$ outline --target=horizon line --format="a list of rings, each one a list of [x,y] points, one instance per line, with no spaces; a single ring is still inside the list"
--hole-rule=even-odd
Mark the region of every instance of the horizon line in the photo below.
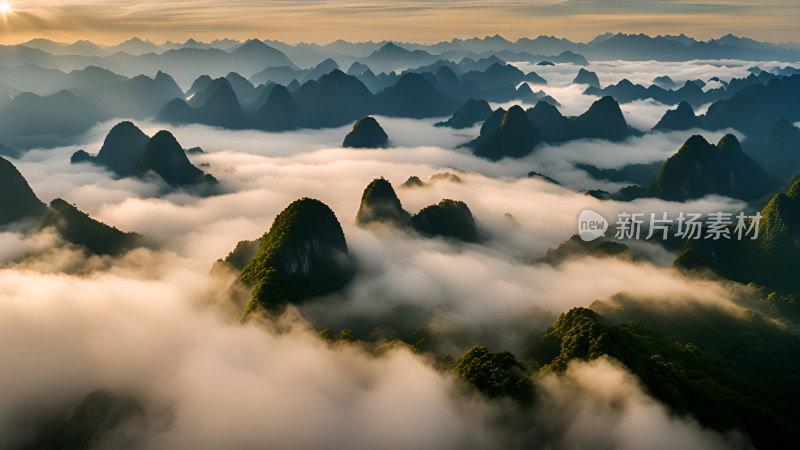
[[[275,42],[291,46],[306,45],[326,46],[338,42],[342,42],[350,44],[370,44],[391,43],[428,46],[456,41],[481,40],[498,37],[513,44],[525,39],[534,40],[541,38],[550,38],[567,41],[571,43],[587,45],[597,38],[608,35],[617,36],[645,36],[652,38],[685,37],[700,42],[708,42],[730,36],[741,39],[749,39],[762,43],[777,44],[800,44],[800,40],[796,41],[772,41],[755,39],[744,34],[740,35],[733,32],[729,32],[716,37],[705,39],[696,38],[683,32],[675,34],[659,34],[615,32],[609,31],[597,35],[593,38],[586,41],[575,40],[551,34],[541,34],[534,37],[524,36],[514,39],[507,38],[499,33],[481,36],[475,35],[468,37],[454,37],[447,40],[423,41],[407,41],[396,39],[368,40],[349,40],[342,38],[326,41],[297,41],[293,42],[286,40],[253,37],[245,39],[239,39],[223,36],[208,40],[199,39],[189,36],[184,41],[176,40],[167,40],[160,42],[135,35],[123,40],[115,41],[111,43],[84,38],[70,42],[57,40],[55,38],[38,36],[12,43],[0,43],[3,46],[11,46],[24,45],[33,41],[41,40],[67,46],[82,42],[88,42],[101,47],[114,47],[135,40],[150,43],[157,46],[172,44],[185,44],[190,41],[209,45],[216,41],[223,41],[227,40],[244,43],[254,40],[265,42]]]

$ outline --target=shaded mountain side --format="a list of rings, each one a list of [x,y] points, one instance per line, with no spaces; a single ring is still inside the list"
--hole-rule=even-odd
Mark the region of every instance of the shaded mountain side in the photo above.
[[[392,42],[388,42],[380,48],[374,51],[364,58],[360,59],[360,62],[379,72],[391,72],[399,69],[402,70],[411,67],[416,67],[435,62],[438,58],[427,51],[421,50],[409,50]]]
[[[243,103],[247,103],[253,99],[257,95],[258,91],[256,87],[247,79],[238,73],[234,72],[229,72],[225,77],[239,100]]]
[[[549,102],[542,100],[525,112],[526,120],[515,113],[516,121],[517,139],[504,143],[504,147],[494,146],[494,149],[507,147],[511,150],[501,150],[506,156],[526,154],[524,150],[533,142],[559,143],[575,139],[603,139],[617,141],[625,139],[633,134],[632,129],[628,126],[616,101],[610,97],[605,97],[594,102],[586,112],[577,117],[565,117]],[[499,108],[489,116],[482,126],[478,137],[466,145],[475,149],[483,147],[491,135],[500,128],[507,112]],[[511,133],[500,133],[501,138]],[[534,127],[537,133],[532,133]],[[529,127],[527,123],[531,124],[533,128]],[[520,108],[516,106],[510,109]],[[524,129],[528,131],[518,131]]]
[[[800,129],[792,125],[789,121],[782,117],[773,125],[765,143],[755,155],[767,171],[781,180],[789,180],[800,168]]]
[[[653,130],[686,130],[694,128],[700,128],[704,125],[701,118],[695,115],[694,110],[688,102],[682,101],[676,109],[667,111],[659,121],[653,128]]]
[[[660,87],[666,89],[672,89],[680,86],[670,77],[665,75],[655,77],[652,81],[652,84],[658,85]]]
[[[474,148],[484,142],[492,132],[500,126],[507,111],[501,107],[493,111],[486,119],[481,126],[478,137],[464,145],[468,147]]]
[[[376,95],[375,100],[376,109],[379,113],[391,116],[421,118],[451,115],[459,106],[456,100],[436,89],[424,76],[414,73],[408,73],[400,78],[393,86],[387,88]]]
[[[390,224],[399,227],[406,227],[410,225],[410,217],[409,213],[405,211],[390,182],[383,178],[379,178],[372,181],[364,190],[356,217],[356,226],[365,227],[375,223]]]
[[[0,226],[21,220],[28,219],[34,219],[40,217],[46,213],[47,209],[46,205],[38,199],[26,180],[13,164],[4,158],[0,156]]]
[[[302,127],[304,123],[303,115],[287,89],[281,85],[275,85],[271,90],[266,101],[255,113],[252,120],[253,127],[259,129],[269,131],[280,131],[293,130]]]
[[[524,81],[530,81],[536,83],[545,84],[546,81],[533,72],[527,75],[518,68],[512,65],[498,62],[493,64],[485,70],[474,70],[463,74],[458,78],[462,83],[467,82],[472,82],[482,90],[486,91],[509,85],[515,86]]]
[[[606,96],[594,102],[586,112],[573,119],[573,123],[571,136],[573,139],[588,138],[596,138],[617,141],[623,140],[632,134],[626,122],[618,103],[613,97]]]
[[[447,120],[442,122],[438,122],[435,126],[441,126],[459,129],[470,127],[479,122],[483,122],[491,115],[492,111],[488,102],[482,99],[469,99],[462,107]]]
[[[163,105],[174,98],[183,96],[183,92],[171,76],[159,70],[153,78],[143,75],[138,75],[132,78],[117,82],[93,87],[86,90],[88,94],[100,99],[103,103],[111,108],[115,117],[129,117],[137,119],[149,118]]]
[[[72,205],[61,199],[55,199],[50,204],[48,210],[39,227],[40,230],[53,229],[65,241],[84,247],[96,255],[118,255],[141,245],[142,237],[135,233],[126,233],[93,219]]]
[[[21,152],[13,148],[7,146],[1,142],[0,143],[0,156],[15,158],[19,158],[22,154]]]
[[[576,164],[575,167],[586,172],[592,177],[598,180],[606,180],[619,183],[628,182],[643,186],[648,186],[654,181],[661,169],[664,163],[663,161],[658,161],[651,163],[633,164],[629,164],[619,168],[599,168],[590,164]]]
[[[475,155],[495,161],[508,157],[513,158],[519,158],[529,155],[539,143],[544,142],[536,126],[531,122],[523,109],[517,105],[513,105],[505,114],[499,126],[488,135],[482,142],[475,146],[474,151]]]
[[[102,390],[90,392],[77,406],[62,413],[51,415],[33,424],[32,431],[20,449],[27,450],[52,449],[73,450],[98,450],[112,448],[135,448],[144,444],[145,437],[150,430],[152,417],[149,417],[137,400],[131,397]]]
[[[170,132],[162,130],[152,137],[145,146],[136,165],[136,176],[144,177],[148,172],[152,172],[160,176],[167,183],[174,186],[187,186],[201,183],[216,184],[217,180],[212,176],[205,173],[191,164],[183,149],[175,138]]]
[[[648,87],[633,83],[626,79],[623,79],[616,84],[607,86],[603,88],[591,86],[584,91],[584,95],[605,96],[611,96],[621,103],[628,103],[639,100],[651,99],[667,105],[674,105],[684,101],[695,107],[697,107],[730,95],[725,88],[721,88],[704,92],[700,83],[693,81],[687,81],[682,87],[672,90],[664,89],[655,84]]]
[[[198,108],[205,104],[220,88],[224,87],[232,91],[233,89],[231,84],[224,76],[219,78],[213,79],[202,89],[192,95],[188,98],[187,103],[194,108]]]
[[[111,109],[95,98],[88,96],[79,96],[69,91],[64,90],[54,94],[42,97],[35,94],[25,93],[16,96],[9,106],[0,110],[0,134],[6,143],[19,148],[60,145],[88,131],[96,124],[113,116]]]
[[[114,126],[106,136],[103,144],[98,154],[94,157],[81,150],[72,156],[71,162],[75,163],[82,162],[90,162],[105,167],[119,176],[124,177],[133,176],[136,171],[136,165],[144,149],[150,138],[130,121],[123,121]]]
[[[425,183],[417,176],[409,176],[409,178],[404,182],[400,185],[400,188],[412,188],[425,187]]]
[[[261,244],[261,238],[253,240],[243,240],[238,242],[234,248],[225,258],[219,259],[215,262],[211,270],[212,274],[225,269],[231,270],[238,274],[248,265],[257,254]]]
[[[352,277],[353,271],[344,234],[335,214],[322,202],[307,197],[292,203],[278,215],[269,230],[262,238],[258,252],[242,271],[239,279],[252,289],[253,296],[243,312],[243,319],[258,310],[273,311],[291,303],[300,303],[309,299],[336,291],[345,285]]]
[[[368,116],[360,119],[355,123],[352,129],[346,136],[343,142],[342,146],[348,148],[382,148],[388,146],[388,136],[375,118]]]
[[[195,121],[202,124],[216,126],[231,129],[243,129],[249,127],[249,122],[245,115],[236,93],[229,83],[225,83],[220,85],[215,89],[204,103],[195,112],[196,116]]]
[[[232,129],[242,129],[250,127],[249,119],[245,116],[244,111],[234,90],[226,79],[221,78],[212,81],[206,89],[196,94],[187,102],[180,98],[176,98],[165,104],[156,115],[157,120],[176,125],[195,123]]]
[[[373,112],[375,108],[375,101],[373,95],[366,86],[354,76],[347,75],[337,69],[332,71],[316,80],[311,80],[303,84],[294,92],[289,89],[306,122],[306,126],[312,128],[335,127],[350,123]]]
[[[800,74],[788,77],[772,78],[766,85],[758,83],[746,87],[742,89],[729,99],[716,102],[709,107],[704,119],[705,125],[708,129],[717,130],[728,128],[733,128],[748,136],[748,140],[755,149],[767,140],[768,135],[773,125],[781,118],[786,118],[790,123],[800,121],[800,111],[797,107],[800,102]]]
[[[692,416],[704,426],[723,432],[741,429],[758,448],[783,448],[792,442],[799,429],[800,418],[792,400],[785,393],[790,392],[800,376],[800,341],[795,331],[790,331],[753,312],[737,316],[717,308],[696,306],[666,313],[631,302],[616,305],[597,302],[591,307],[604,309],[609,316],[601,315],[590,309],[575,308],[563,314],[548,331],[529,345],[526,356],[536,362],[541,371],[563,371],[571,360],[592,360],[606,356],[613,357],[639,378],[649,394],[666,405],[675,414]]]
[[[426,236],[451,238],[467,242],[477,242],[479,238],[478,230],[471,212],[465,202],[446,199],[437,204],[428,206],[424,208],[411,218],[411,225],[419,233]]]
[[[626,245],[621,243],[602,238],[586,242],[577,235],[573,235],[566,241],[560,244],[555,248],[549,248],[544,256],[537,261],[539,262],[554,265],[560,264],[568,260],[573,259],[587,257],[601,258],[610,257],[614,257],[632,260],[637,260],[641,259]]]
[[[600,84],[599,79],[596,73],[585,69],[581,68],[576,76],[571,83],[576,84],[584,84],[595,87],[599,88]]]
[[[736,137],[732,135],[725,135],[716,146],[709,143],[701,136],[696,135],[689,138],[678,151],[666,161],[648,190],[649,195],[667,200],[680,201],[702,197],[709,194],[717,194],[747,200],[756,199],[780,187],[780,182],[768,174],[751,158],[744,153]]]
[[[568,141],[572,133],[572,121],[561,114],[557,107],[550,103],[545,101],[539,101],[533,108],[529,108],[526,112],[529,118],[536,126],[545,141],[554,143]]]

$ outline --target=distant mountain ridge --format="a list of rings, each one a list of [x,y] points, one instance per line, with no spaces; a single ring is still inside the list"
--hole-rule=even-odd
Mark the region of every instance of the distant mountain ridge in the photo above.
[[[524,37],[511,41],[499,35],[461,39],[425,44],[391,41],[373,42],[348,42],[341,39],[326,45],[304,43],[296,45],[289,45],[279,41],[267,40],[261,42],[289,55],[293,52],[305,52],[309,54],[347,56],[351,58],[366,58],[372,56],[376,60],[385,57],[402,58],[410,56],[422,57],[426,53],[430,55],[455,54],[466,52],[478,55],[489,52],[508,52],[551,55],[556,55],[566,52],[576,52],[585,54],[593,59],[650,59],[654,57],[667,61],[714,58],[760,60],[797,61],[797,51],[788,45],[762,42],[730,34],[705,41],[689,37],[683,34],[650,36],[644,34],[604,33],[585,43],[552,36]],[[248,43],[227,39],[206,43],[191,39],[181,43],[168,42],[157,44],[136,38],[111,46],[98,45],[87,41],[80,41],[70,44],[43,39],[36,39],[19,45],[57,55],[73,55],[87,57],[105,57],[121,52],[134,55],[148,53],[160,54],[171,50],[190,49],[231,51]],[[618,55],[608,55],[615,51]]]
[[[481,127],[478,137],[465,145],[472,148],[476,155],[492,160],[499,160],[506,157],[519,158],[529,155],[540,143],[559,143],[577,139],[601,139],[613,141],[620,141],[639,133],[628,125],[617,102],[611,97],[603,97],[593,103],[587,111],[576,117],[564,117],[557,108],[546,100],[539,101],[536,106],[525,111],[518,105],[512,106],[508,111],[499,108],[490,114]]]

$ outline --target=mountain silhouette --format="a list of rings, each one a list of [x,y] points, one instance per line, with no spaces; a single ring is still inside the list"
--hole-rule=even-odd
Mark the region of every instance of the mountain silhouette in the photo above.
[[[481,126],[478,137],[465,145],[468,147],[474,148],[482,143],[500,126],[507,111],[502,108],[498,108],[491,113],[483,123]]]
[[[248,121],[245,116],[241,105],[235,92],[229,83],[220,83],[210,94],[205,102],[200,107],[196,109],[196,121],[202,124],[224,127],[230,129],[242,129],[248,127]]]
[[[360,119],[355,123],[352,129],[345,138],[343,143],[343,147],[356,148],[378,148],[385,147],[388,143],[388,136],[378,122],[371,115]]]
[[[587,111],[578,117],[570,118],[563,116],[556,107],[545,99],[539,101],[536,106],[525,112],[528,122],[536,129],[536,133],[522,131],[526,126],[529,131],[531,127],[522,119],[517,120],[516,137],[499,145],[493,144],[494,151],[485,146],[480,152],[490,158],[515,155],[519,157],[529,153],[533,147],[540,142],[558,143],[574,139],[591,139],[622,140],[633,134],[628,126],[616,101],[610,97],[604,97],[593,103]],[[507,112],[499,108],[489,116],[482,126],[478,137],[466,145],[475,149],[484,144],[492,133],[499,128]],[[504,140],[510,138],[508,132],[500,133]],[[487,155],[496,154],[492,157]]]
[[[508,157],[513,158],[518,158],[526,156],[532,152],[536,146],[543,141],[538,129],[530,120],[523,109],[516,104],[506,112],[499,126],[486,137],[482,142],[475,146],[474,151],[475,155],[495,161]]]
[[[800,168],[800,129],[792,125],[789,121],[782,117],[772,127],[765,143],[756,155],[759,161],[769,173],[782,180],[789,180]]]
[[[655,126],[654,125],[653,130],[685,130],[702,127],[702,119],[695,115],[694,110],[688,102],[682,101],[675,110],[668,110]]]
[[[337,69],[315,80],[309,81],[301,85],[292,95],[306,122],[306,126],[313,128],[332,127],[341,126],[352,122],[372,112],[374,101],[372,93],[355,77],[345,74]]]
[[[162,130],[155,134],[146,144],[137,163],[136,170],[136,175],[141,177],[150,172],[157,174],[170,185],[177,186],[186,186],[200,183],[217,184],[216,179],[193,166],[186,156],[185,152],[173,135],[168,131]]]
[[[0,226],[21,220],[39,217],[46,213],[46,205],[41,202],[32,190],[26,180],[11,162],[0,156],[0,193]]]
[[[409,67],[416,67],[431,63],[435,61],[437,57],[424,50],[415,50],[411,51],[399,46],[392,42],[388,42],[379,49],[374,51],[365,58],[359,61],[377,72],[391,72],[400,69],[405,69]]]
[[[491,115],[492,111],[488,102],[482,99],[469,99],[462,108],[457,111],[446,121],[437,123],[436,126],[442,126],[460,129],[470,127],[479,122],[483,122]]]
[[[533,107],[526,111],[527,116],[540,132],[544,140],[553,143],[568,141],[572,135],[572,121],[561,114],[557,107],[546,101],[541,100]]]
[[[257,94],[257,89],[251,82],[241,75],[235,72],[230,72],[225,77],[236,96],[241,102],[248,102],[254,98]]]
[[[139,245],[142,237],[135,233],[125,233],[115,228],[93,219],[72,205],[59,198],[52,201],[39,227],[40,230],[51,229],[58,233],[61,238],[68,242],[84,247],[96,255],[114,255],[123,253]]]
[[[77,152],[73,155],[72,162],[79,162],[86,161],[106,167],[117,175],[123,177],[133,176],[136,172],[136,166],[143,150],[150,138],[131,122],[123,121],[114,126],[107,135],[97,156],[92,157],[82,151]]]
[[[600,83],[597,74],[594,72],[581,68],[576,76],[573,80],[573,84],[584,84],[595,87],[600,88]]]
[[[252,120],[254,127],[260,129],[268,131],[281,131],[292,130],[302,127],[304,122],[302,113],[289,92],[283,85],[275,85],[271,90],[265,103],[256,112]]]
[[[572,139],[587,138],[596,138],[617,141],[623,140],[631,135],[630,130],[621,111],[618,103],[611,96],[606,96],[594,102],[587,111],[573,120]]]
[[[166,122],[175,125],[197,123],[231,129],[243,129],[249,127],[249,122],[245,115],[236,93],[228,80],[224,78],[219,78],[214,80],[203,90],[197,93],[187,102],[179,98],[174,99],[163,106],[156,116],[157,120]]]
[[[503,63],[494,63],[483,71],[477,70],[470,71],[462,75],[459,79],[463,82],[474,82],[481,90],[490,90],[509,85],[515,86],[524,81],[528,81],[539,84],[544,84],[547,82],[534,72],[529,73],[527,75],[518,68],[512,65]]]
[[[130,117],[136,119],[150,118],[158,109],[171,99],[183,96],[183,92],[173,78],[162,71],[158,71],[154,79],[144,75],[138,75],[132,78],[110,83],[104,83],[90,88],[85,91],[86,94],[101,100],[103,104],[108,106],[116,117]]]
[[[308,70],[300,82],[303,83],[310,80],[315,80],[322,76],[340,68],[337,62],[331,58],[327,58],[318,64],[314,67]]]
[[[796,107],[800,101],[800,74],[787,77],[773,78],[767,84],[756,83],[743,88],[729,99],[721,100],[710,105],[704,119],[705,127],[711,130],[719,130],[729,128],[733,128],[747,135],[749,144],[755,147],[751,150],[756,150],[766,141],[770,131],[775,123],[782,117],[791,122],[800,121],[800,110]]]
[[[671,89],[679,87],[679,86],[673,79],[666,75],[658,76],[652,80],[652,83],[661,87],[665,89]]]
[[[97,123],[111,118],[113,114],[109,107],[97,99],[87,96],[79,96],[69,91],[63,90],[57,93],[43,97],[32,93],[24,93],[17,96],[10,105],[0,111],[0,134],[6,143],[18,148],[23,148],[41,145],[61,145],[75,137],[86,132]]]
[[[455,100],[439,91],[422,75],[415,73],[407,73],[400,78],[395,85],[389,87],[377,94],[375,98],[379,110],[383,115],[418,118],[446,116],[451,114],[459,108]]]

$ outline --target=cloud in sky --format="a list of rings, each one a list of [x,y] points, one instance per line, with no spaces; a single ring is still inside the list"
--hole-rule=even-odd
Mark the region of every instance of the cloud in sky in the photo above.
[[[800,5],[790,0],[771,0],[759,3],[736,0],[661,1],[649,0],[569,0],[493,1],[481,0],[442,1],[332,0],[266,1],[241,0],[234,2],[220,2],[204,0],[182,1],[45,1],[10,0],[13,11],[1,20],[0,40],[6,43],[23,41],[35,37],[45,37],[67,41],[86,39],[110,43],[126,39],[135,35],[156,40],[182,40],[192,37],[208,40],[226,36],[240,39],[254,36],[296,42],[302,41],[327,42],[340,38],[351,40],[376,40],[431,41],[498,33],[509,38],[550,34],[587,41],[599,33],[609,31],[659,33],[684,33],[703,38],[717,36],[731,32],[774,41],[800,40],[796,24],[800,16]]]

